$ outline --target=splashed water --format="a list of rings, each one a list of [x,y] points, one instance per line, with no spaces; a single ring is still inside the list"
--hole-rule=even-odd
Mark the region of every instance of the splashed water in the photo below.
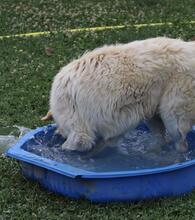
[[[172,145],[167,145],[160,135],[155,135],[149,132],[145,129],[140,129],[129,132],[112,143],[100,143],[90,151],[81,153],[77,152],[72,152],[60,149],[62,144],[63,144],[64,140],[60,135],[56,133],[54,128],[52,128],[36,135],[27,143],[23,147],[23,149],[37,155],[59,162],[90,171],[100,172],[115,171],[122,171],[142,169],[160,167],[178,163],[195,158],[195,150],[191,150],[185,154],[178,153]],[[192,131],[188,136],[188,141],[191,149],[195,144],[195,131]]]
[[[4,153],[10,146],[16,143],[19,138],[31,130],[22,126],[13,125],[13,126],[0,127],[0,155]]]

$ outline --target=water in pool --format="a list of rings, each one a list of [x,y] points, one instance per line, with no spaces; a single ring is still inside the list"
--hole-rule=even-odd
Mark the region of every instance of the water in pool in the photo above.
[[[19,138],[23,136],[24,134],[28,133],[31,129],[22,126],[14,125],[12,126],[0,126],[0,156],[11,146],[15,144]]]
[[[95,147],[90,151],[81,153],[77,152],[72,152],[60,149],[64,139],[60,135],[55,132],[55,128],[51,128],[37,134],[27,143],[23,147],[24,150],[31,152],[42,157],[54,160],[58,162],[65,163],[85,170],[99,172],[118,171],[122,171],[142,169],[152,168],[165,166],[193,159],[195,158],[195,150],[191,147],[195,145],[195,131],[191,131],[188,135],[187,140],[188,140],[190,149],[187,153],[178,153],[172,145],[167,145],[160,137],[160,135],[150,133],[146,127],[142,126],[135,130],[129,132],[112,143],[99,143],[99,148]]]

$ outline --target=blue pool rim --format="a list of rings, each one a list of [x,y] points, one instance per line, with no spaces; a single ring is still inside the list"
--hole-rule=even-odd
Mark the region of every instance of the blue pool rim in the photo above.
[[[104,179],[115,178],[128,177],[143,176],[155,174],[166,173],[181,169],[195,165],[195,159],[167,166],[157,168],[147,169],[143,169],[127,171],[107,172],[94,172],[88,171],[71,166],[72,165],[65,164],[41,157],[32,153],[26,151],[21,148],[24,143],[25,143],[35,135],[38,133],[46,130],[55,127],[55,125],[48,125],[46,126],[37,128],[37,129],[31,131],[25,135],[13,146],[9,148],[5,154],[7,156],[16,159],[20,161],[26,162],[46,169],[66,176],[69,177],[74,178],[78,177],[88,179],[97,179],[106,178]]]

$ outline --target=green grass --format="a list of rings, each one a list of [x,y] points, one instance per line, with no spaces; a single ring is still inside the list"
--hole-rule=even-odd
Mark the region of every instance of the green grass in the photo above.
[[[67,28],[86,27],[109,25],[128,24],[135,23],[162,22],[170,21],[174,22],[183,21],[195,20],[195,16],[194,12],[195,4],[195,0],[188,0],[184,1],[180,0],[163,0],[159,1],[155,0],[106,0],[108,1],[102,0],[97,1],[95,0],[53,0],[14,0],[10,1],[6,0],[1,0],[0,5],[0,26],[1,24],[0,33],[1,35],[17,33],[21,33],[34,31],[55,30],[63,30]]]
[[[106,44],[121,42],[125,43],[133,40],[165,35],[172,37],[179,37],[188,40],[195,36],[195,25],[181,23],[185,21],[195,20],[195,0],[170,0],[158,1],[152,0],[122,1],[71,1],[62,1],[15,0],[11,1],[0,0],[0,35],[4,35],[37,31],[56,30],[65,30],[66,28],[87,27],[110,25],[142,23],[173,21],[174,26],[135,28],[128,28],[95,32],[69,33],[62,33],[34,38],[13,38],[0,40],[0,126],[17,124],[33,128],[44,125],[39,119],[48,109],[48,98],[53,77],[61,67],[87,50]],[[20,172],[19,166],[16,162],[0,156],[0,220],[13,219],[46,219],[50,220],[57,219],[176,219],[195,219],[195,192],[182,197],[135,203],[93,204],[85,200],[75,201],[46,191],[36,183],[30,182],[23,178]],[[46,55],[45,47],[53,48],[53,52],[51,56]]]

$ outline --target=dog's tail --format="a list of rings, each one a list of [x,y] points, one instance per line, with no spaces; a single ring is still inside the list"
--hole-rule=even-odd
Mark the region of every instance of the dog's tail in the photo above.
[[[42,121],[46,121],[51,120],[53,119],[51,111],[49,110],[45,116],[41,118]]]

